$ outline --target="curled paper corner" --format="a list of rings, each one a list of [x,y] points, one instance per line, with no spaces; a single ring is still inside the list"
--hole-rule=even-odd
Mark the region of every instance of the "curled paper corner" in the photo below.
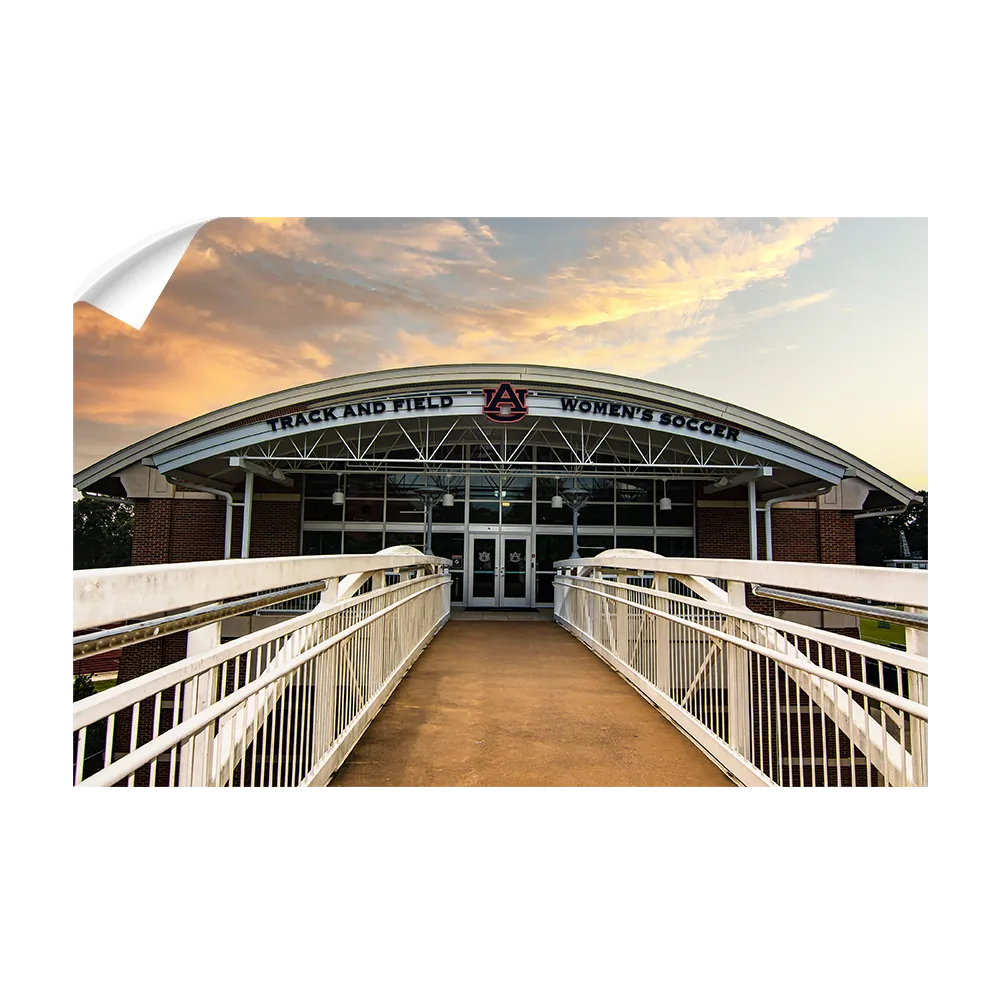
[[[100,269],[99,276],[77,294],[75,301],[87,303],[137,329],[141,328],[166,284],[198,231],[213,219],[201,219],[131,248],[110,264]]]

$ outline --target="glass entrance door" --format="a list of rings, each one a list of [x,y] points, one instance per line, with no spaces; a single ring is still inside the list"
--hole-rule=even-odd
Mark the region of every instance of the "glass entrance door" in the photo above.
[[[531,608],[531,559],[527,538],[510,538],[500,535],[473,535],[470,567],[469,608]]]
[[[497,606],[500,578],[497,557],[499,538],[494,535],[488,536],[471,536],[471,558],[468,570],[470,580],[469,607],[493,608]]]
[[[529,541],[528,537],[510,537],[494,535],[472,535],[471,540],[471,551],[469,607],[487,608],[530,607],[532,588]]]
[[[528,539],[524,537],[500,537],[503,556],[500,574],[501,607],[529,607],[529,560]]]

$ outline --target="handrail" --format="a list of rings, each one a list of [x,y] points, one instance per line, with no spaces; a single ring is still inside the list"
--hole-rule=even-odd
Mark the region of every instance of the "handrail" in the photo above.
[[[287,588],[263,595],[259,595],[230,602],[223,602],[158,618],[74,637],[73,642],[73,657],[74,661],[105,651],[143,642],[149,639],[191,629],[298,597],[324,591],[328,584],[326,580],[305,585]]]
[[[928,615],[903,611],[882,606],[858,604],[814,595],[751,584],[752,593],[756,596],[771,597],[805,606],[857,615],[928,631]]]
[[[693,576],[780,587],[791,582],[815,592],[877,601],[883,604],[927,608],[928,571],[845,564],[825,564],[756,560],[721,559],[693,557],[667,557],[635,550],[612,549],[593,558],[569,559],[554,562],[554,570],[580,570],[593,567],[614,570],[641,570],[648,573],[663,573],[675,576]]]
[[[430,591],[447,585],[443,579],[420,591],[408,595],[395,604],[374,612],[361,621],[348,626],[336,634],[303,651],[278,668],[264,674],[164,733],[109,765],[89,778],[79,782],[78,786],[110,786],[134,773],[138,769],[185,739],[205,730],[208,725],[244,703],[261,690],[277,683],[340,642]]]
[[[924,720],[928,720],[928,707],[920,703],[809,662],[785,654],[779,651],[707,626],[695,620],[682,618],[648,605],[644,605],[615,594],[599,591],[592,587],[585,587],[585,582],[607,586],[604,581],[593,581],[565,576],[557,579],[560,584],[587,592],[596,593],[612,601],[638,609],[644,613],[694,630],[719,640],[765,656],[769,659],[801,672],[805,672],[885,703]],[[727,611],[733,617],[740,617],[738,609],[732,608]]]

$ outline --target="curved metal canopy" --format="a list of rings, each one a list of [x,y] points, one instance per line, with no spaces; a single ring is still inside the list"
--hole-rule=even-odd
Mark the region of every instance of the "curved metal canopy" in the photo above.
[[[480,470],[555,475],[655,475],[743,482],[763,472],[774,492],[854,478],[900,502],[911,502],[915,492],[856,457],[804,431],[724,401],[640,379],[568,368],[533,365],[468,364],[407,368],[354,375],[287,389],[208,413],[137,442],[79,472],[73,479],[77,489],[109,489],[109,479],[138,463],[153,467],[175,483],[212,483],[231,490],[244,475],[238,466],[248,462],[284,473],[358,469],[446,474]]]

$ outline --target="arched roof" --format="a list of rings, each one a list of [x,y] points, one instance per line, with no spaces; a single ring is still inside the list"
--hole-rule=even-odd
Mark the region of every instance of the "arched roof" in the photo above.
[[[164,468],[162,457],[211,452],[214,446],[220,453],[266,436],[266,422],[282,415],[356,398],[393,397],[402,394],[464,389],[477,394],[485,387],[508,381],[533,393],[554,397],[567,393],[613,400],[712,419],[740,429],[745,439],[756,441],[755,450],[766,459],[783,448],[813,458],[827,480],[851,476],[899,501],[910,502],[916,492],[848,452],[805,431],[737,405],[689,391],[641,379],[572,368],[526,364],[457,364],[414,367],[351,375],[290,388],[224,407],[178,424],[124,448],[76,474],[73,484],[83,491],[139,462]],[[561,415],[573,420],[573,414]]]

